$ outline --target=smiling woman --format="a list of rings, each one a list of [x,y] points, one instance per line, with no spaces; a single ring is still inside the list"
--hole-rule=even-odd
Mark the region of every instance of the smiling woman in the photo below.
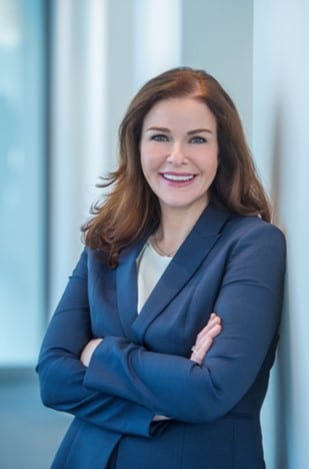
[[[96,204],[93,212],[96,216],[83,226],[86,237],[86,242],[89,247],[101,249],[107,253],[110,264],[115,265],[121,250],[137,240],[148,231],[150,226],[154,228],[160,224],[161,216],[161,209],[158,197],[145,182],[141,159],[142,131],[145,127],[144,119],[149,118],[158,106],[173,100],[174,106],[181,99],[188,100],[192,105],[199,104],[198,109],[202,114],[199,119],[210,121],[213,127],[213,135],[207,134],[207,139],[217,140],[218,150],[218,166],[216,176],[208,191],[209,201],[220,207],[226,207],[234,212],[245,215],[257,215],[270,222],[270,208],[262,186],[257,177],[252,159],[247,145],[238,113],[232,100],[218,82],[210,75],[203,71],[179,68],[164,73],[146,83],[133,99],[120,126],[120,160],[118,169],[102,184],[102,188],[115,184],[115,189],[103,204]],[[159,132],[154,132],[155,139],[166,140],[169,136],[162,131],[162,124],[157,122],[150,125],[159,126]],[[186,131],[197,130],[200,125],[195,128],[190,125]],[[165,125],[163,130],[167,130]]]
[[[42,399],[47,406],[74,414],[75,418],[55,458],[53,468],[126,468],[168,469],[172,467],[186,469],[265,469],[259,413],[267,388],[269,372],[274,360],[281,309],[285,263],[285,241],[281,232],[270,222],[269,207],[262,187],[257,178],[235,106],[218,82],[206,72],[180,68],[165,72],[146,83],[132,101],[120,127],[120,160],[118,168],[101,186],[114,185],[107,199],[95,207],[93,216],[83,227],[86,246],[63,294],[44,339],[37,368],[40,378]]]

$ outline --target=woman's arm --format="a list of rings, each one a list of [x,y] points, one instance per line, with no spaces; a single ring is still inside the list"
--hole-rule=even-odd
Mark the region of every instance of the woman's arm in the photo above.
[[[212,313],[208,322],[205,327],[201,330],[196,339],[196,343],[192,348],[192,353],[190,359],[197,364],[201,365],[208,352],[212,345],[215,338],[221,331],[221,319],[214,313]],[[96,339],[91,339],[87,344],[83,350],[81,354],[81,361],[84,365],[84,366],[88,367],[92,356],[95,350],[100,344],[104,340],[101,338]],[[153,418],[153,422],[156,421],[169,420],[170,418],[165,416],[159,415],[155,415]]]
[[[192,353],[190,357],[190,360],[201,365],[204,359],[212,345],[215,338],[221,331],[221,319],[214,313],[212,313],[208,322],[205,327],[201,330],[196,339],[195,345],[192,348]],[[88,367],[92,356],[95,350],[100,344],[104,338],[97,338],[95,339],[91,339],[86,345],[81,354],[80,359],[84,366]]]
[[[41,348],[37,370],[39,374],[42,400],[45,405],[54,409],[67,412],[100,427],[117,432],[145,436],[149,436],[153,429],[151,425],[154,413],[151,409],[125,399],[100,391],[93,390],[85,387],[84,382],[86,368],[79,359],[85,346],[93,337],[91,329],[89,313],[87,277],[87,252],[85,249],[69,281],[65,291],[56,311],[51,320]]]
[[[201,366],[183,357],[152,352],[123,338],[107,336],[94,352],[85,376],[85,385],[92,389],[100,390],[133,401],[169,417],[190,422],[210,421],[224,415],[236,405],[253,384],[261,368],[277,332],[281,310],[285,264],[285,242],[282,233],[271,225],[262,224],[257,226],[239,240],[231,253],[222,284],[214,309],[222,321],[222,331],[211,348]]]

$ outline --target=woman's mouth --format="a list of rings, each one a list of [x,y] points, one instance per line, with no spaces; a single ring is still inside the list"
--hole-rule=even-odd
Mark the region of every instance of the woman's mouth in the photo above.
[[[161,175],[165,180],[176,183],[185,183],[193,180],[195,176],[194,174],[186,174],[166,173],[161,173]]]

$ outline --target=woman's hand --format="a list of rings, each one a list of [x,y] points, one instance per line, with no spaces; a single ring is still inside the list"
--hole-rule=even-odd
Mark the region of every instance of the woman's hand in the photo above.
[[[88,367],[90,361],[93,353],[98,345],[102,342],[103,339],[101,338],[98,338],[90,340],[84,348],[81,354],[80,359],[84,366]]]
[[[207,353],[212,345],[214,338],[221,332],[222,328],[221,322],[221,318],[214,313],[212,313],[207,324],[199,333],[196,339],[195,345],[191,348],[192,352],[190,359],[200,365],[201,365]]]

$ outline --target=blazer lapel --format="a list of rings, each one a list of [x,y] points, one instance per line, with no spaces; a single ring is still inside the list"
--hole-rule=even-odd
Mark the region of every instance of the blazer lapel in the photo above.
[[[151,323],[173,299],[190,279],[206,257],[221,234],[222,229],[230,216],[230,212],[214,208],[210,204],[204,211],[189,235],[177,252],[165,271],[146,302],[139,315],[131,326],[135,339],[142,344],[144,334]]]
[[[133,340],[132,329],[132,324],[137,316],[137,273],[136,260],[146,240],[143,238],[142,240],[132,247],[126,249],[121,253],[116,271],[117,293],[117,302],[120,319],[125,335]]]

